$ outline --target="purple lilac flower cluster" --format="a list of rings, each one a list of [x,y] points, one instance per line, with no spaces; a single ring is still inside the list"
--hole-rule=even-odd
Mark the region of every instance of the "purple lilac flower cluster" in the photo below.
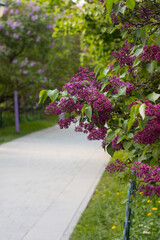
[[[78,126],[75,127],[75,131],[78,132],[82,132],[89,135],[87,136],[88,140],[104,140],[106,136],[107,130],[107,128],[106,127],[96,128],[94,124],[80,122]]]
[[[45,112],[46,115],[51,115],[49,114],[54,115],[55,114],[59,115],[63,112],[62,111],[59,107],[58,109],[58,104],[60,103],[56,102],[53,102],[55,103],[51,103],[46,107]]]
[[[152,43],[152,45],[148,47],[147,45],[145,46],[144,46],[143,50],[144,52],[140,55],[140,59],[145,62],[153,60],[155,60],[159,62],[160,62],[160,49],[159,45],[153,45]]]
[[[133,44],[132,43],[128,43],[128,40],[125,40],[125,45],[124,47],[120,47],[120,51],[118,52],[116,51],[112,53],[112,54],[119,63],[120,67],[122,67],[126,65],[130,66],[129,67],[128,71],[131,72],[133,72],[134,68],[133,67],[133,63],[136,58],[135,56],[131,56],[130,53],[130,51],[133,46]]]
[[[107,131],[107,127],[104,127],[106,121],[111,118],[111,114],[113,107],[105,95],[97,90],[100,87],[95,79],[95,75],[94,72],[89,72],[88,68],[79,67],[80,72],[76,74],[71,78],[70,82],[65,84],[62,91],[68,90],[67,91],[70,97],[61,98],[60,102],[50,103],[48,107],[46,108],[45,113],[48,114],[57,114],[59,115],[64,112],[71,114],[72,112],[76,112],[77,114],[81,114],[81,110],[85,103],[89,104],[92,109],[92,113],[91,124],[85,123],[80,123],[75,129],[75,131],[80,132],[88,133],[88,140],[97,140],[104,139],[106,135]],[[73,115],[71,119],[69,118],[59,122],[60,127],[68,127],[73,120]],[[72,96],[76,97],[76,101],[73,100]]]
[[[118,89],[120,89],[125,86],[127,87],[126,89],[126,93],[130,95],[135,88],[134,85],[128,82],[126,83],[120,80],[119,81],[119,77],[114,76],[112,77],[108,80],[111,83],[109,84],[104,88],[104,92],[106,92],[111,89],[113,89],[112,93],[115,94],[119,93],[118,92],[117,88]]]
[[[160,104],[154,105],[147,100],[143,101],[140,99],[135,102],[131,102],[133,103],[129,104],[129,108],[130,108],[134,105],[138,103],[138,101],[140,101],[146,104],[146,107],[145,112],[146,116],[151,116],[155,118],[149,120],[147,124],[143,129],[143,130],[138,131],[134,137],[133,136],[133,141],[137,143],[142,143],[146,145],[149,144],[151,145],[155,143],[155,141],[159,138],[160,134]]]
[[[134,170],[136,172],[136,176],[141,179],[142,179],[144,183],[148,183],[146,185],[144,184],[141,185],[139,189],[139,191],[143,191],[144,195],[149,196],[156,194],[157,194],[158,197],[160,197],[160,184],[159,186],[160,180],[160,167],[155,166],[154,165],[152,169],[148,164],[143,164],[139,162],[135,162],[132,167],[131,170]]]
[[[87,140],[104,140],[105,136],[106,138],[107,128],[105,127],[101,127],[103,128],[99,128],[91,130],[90,133],[87,138],[89,139]]]
[[[75,116],[69,116],[69,117],[63,120],[61,120],[63,119],[59,120],[58,124],[60,127],[60,129],[67,128],[70,126],[71,122],[74,122],[75,124],[76,120],[74,117]]]
[[[112,10],[110,15],[111,19],[111,21],[115,24],[119,23],[118,22],[117,16],[116,15],[114,11]]]
[[[125,171],[127,163],[124,162],[119,160],[120,159],[116,159],[115,162],[116,163],[109,163],[111,164],[107,165],[106,170],[107,171],[110,173],[118,172],[122,172]]]
[[[131,29],[131,24],[128,22],[124,22],[121,26],[121,30],[125,29],[123,28],[127,29]]]
[[[67,82],[63,88],[64,91],[66,89],[69,94],[75,97],[77,97],[77,102],[75,106],[75,111],[80,113],[82,106],[83,108],[83,103],[87,102],[87,103],[91,105],[93,113],[92,116],[92,122],[95,124],[99,124],[104,125],[106,120],[108,120],[113,109],[113,107],[107,98],[103,93],[99,93],[98,89],[99,87],[97,81],[95,80],[95,76],[94,72],[89,72],[88,68],[84,68],[80,67],[80,72],[74,75],[68,84]]]
[[[133,137],[133,141],[137,143],[142,143],[146,145],[150,144],[150,145],[154,144],[157,139],[159,138],[160,134],[160,117],[157,118],[151,119],[150,119],[147,124],[143,129],[143,130],[138,131],[136,135]]]
[[[121,149],[124,149],[122,143],[120,142],[121,143],[117,143],[119,136],[118,134],[114,139],[113,137],[112,143],[112,147],[117,151]]]
[[[145,18],[143,19],[148,20],[150,18],[154,18],[154,14],[155,15],[153,10],[149,9],[142,7],[144,8],[140,8],[138,11],[140,19],[141,18]]]

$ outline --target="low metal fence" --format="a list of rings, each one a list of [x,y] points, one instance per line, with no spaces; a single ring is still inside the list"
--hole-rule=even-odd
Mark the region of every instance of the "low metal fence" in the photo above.
[[[129,186],[128,195],[128,199],[126,205],[126,214],[124,223],[123,234],[123,240],[129,240],[130,238],[130,229],[132,217],[132,210],[130,206],[130,204],[133,200],[134,195],[135,197],[136,183],[136,176],[135,172],[132,172],[133,175],[134,173],[135,180],[131,180]]]

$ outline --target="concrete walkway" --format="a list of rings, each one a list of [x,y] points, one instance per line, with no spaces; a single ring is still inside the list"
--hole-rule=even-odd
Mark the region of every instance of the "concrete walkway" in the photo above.
[[[79,133],[74,133],[73,126],[69,129],[60,131],[58,125],[26,136],[7,143],[0,146],[0,240],[68,240],[71,233],[88,202],[106,166],[109,157],[100,146],[100,142],[96,141],[88,141],[85,134]]]

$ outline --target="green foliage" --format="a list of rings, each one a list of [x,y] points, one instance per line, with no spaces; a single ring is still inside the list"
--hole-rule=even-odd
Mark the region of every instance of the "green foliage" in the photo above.
[[[83,7],[83,9],[77,5],[69,9],[65,9],[65,13],[61,14],[61,17],[57,19],[54,29],[54,36],[60,36],[68,34],[80,34],[81,50],[82,51],[81,56],[81,64],[86,66],[89,65],[93,67],[99,62],[105,63],[110,60],[109,57],[110,54],[113,49],[118,49],[120,42],[120,33],[118,29],[116,29],[111,33],[110,31],[112,27],[111,27],[109,22],[106,22],[106,15],[105,11],[101,5],[96,1],[86,1]],[[111,11],[112,5],[109,0],[108,2]]]

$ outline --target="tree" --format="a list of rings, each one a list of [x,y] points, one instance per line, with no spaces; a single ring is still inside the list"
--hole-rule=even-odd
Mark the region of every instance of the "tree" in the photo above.
[[[113,29],[110,23],[106,21],[106,12],[102,5],[101,5],[96,1],[86,1],[83,7],[78,4],[66,9],[64,13],[62,14],[60,18],[56,19],[56,22],[54,28],[54,36],[59,36],[67,34],[73,35],[76,34],[80,34],[81,50],[81,65],[86,66],[90,66],[93,68],[98,62],[100,63],[107,64],[110,60],[110,55],[113,49],[118,49],[121,44],[121,40],[120,33],[119,29]]]
[[[74,73],[77,70],[79,63],[74,60],[74,56],[78,57],[79,51],[79,36],[73,37],[59,38],[53,39],[53,26],[55,21],[55,17],[54,13],[47,13],[48,6],[46,5],[41,6],[34,2],[23,1],[25,2],[8,0],[6,3],[6,7],[4,16],[0,24],[0,32],[1,36],[0,45],[0,62],[1,66],[0,71],[0,99],[1,107],[12,108],[13,104],[13,91],[18,90],[20,98],[20,106],[22,107],[28,104],[35,104],[38,99],[39,88],[43,88],[59,87],[68,79],[69,75]],[[72,45],[72,49],[70,52],[71,47]]]

